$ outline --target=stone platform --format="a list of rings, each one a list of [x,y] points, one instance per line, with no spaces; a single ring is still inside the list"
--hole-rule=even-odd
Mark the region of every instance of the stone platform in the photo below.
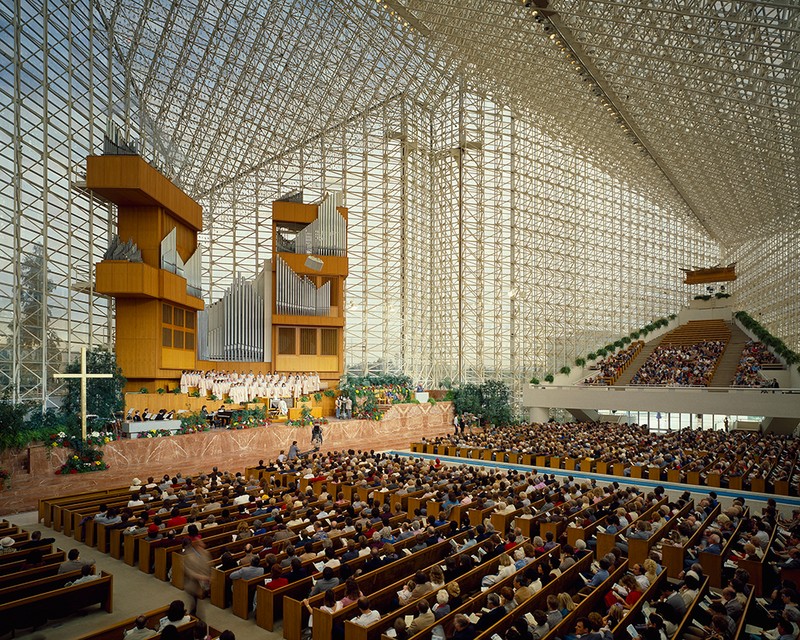
[[[243,471],[246,466],[255,466],[259,459],[275,458],[281,449],[287,450],[294,439],[302,452],[311,449],[311,429],[275,424],[268,427],[239,430],[221,430],[159,438],[144,438],[115,441],[104,446],[104,460],[111,467],[105,471],[64,476],[54,475],[73,450],[61,448],[51,449],[39,444],[19,453],[4,453],[0,459],[0,466],[12,471],[11,488],[0,491],[0,515],[34,510],[42,497],[128,485],[134,476],[143,479],[180,471],[186,475],[206,471],[217,465],[221,470]],[[451,432],[453,415],[452,403],[441,402],[436,404],[402,404],[392,406],[381,421],[349,420],[333,420],[323,427],[323,450],[348,449],[402,450],[423,437],[431,438]]]

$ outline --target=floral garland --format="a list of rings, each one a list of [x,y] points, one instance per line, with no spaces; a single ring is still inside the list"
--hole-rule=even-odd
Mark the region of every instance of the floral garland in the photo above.
[[[190,424],[182,425],[180,429],[177,432],[178,435],[183,435],[204,432],[211,430],[211,426],[207,424]]]
[[[300,419],[294,420],[287,420],[285,424],[288,426],[301,427],[307,427],[312,426],[316,424],[324,425],[329,423],[328,419],[324,417],[320,418],[315,418],[311,417],[305,418],[301,417]]]
[[[167,437],[172,435],[171,431],[163,429],[151,429],[151,430],[140,432],[137,437],[140,438],[150,438]]]
[[[52,448],[62,447],[67,448],[76,448],[76,442],[81,440],[76,436],[71,436],[61,431],[50,435],[50,441],[47,445]],[[87,435],[86,444],[92,446],[102,446],[120,438],[110,431],[93,431]]]

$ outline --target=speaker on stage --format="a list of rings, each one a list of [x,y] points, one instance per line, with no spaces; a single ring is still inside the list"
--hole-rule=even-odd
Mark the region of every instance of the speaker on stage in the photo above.
[[[309,256],[304,263],[306,268],[311,269],[315,271],[320,271],[323,266],[323,262],[321,259],[314,256]]]

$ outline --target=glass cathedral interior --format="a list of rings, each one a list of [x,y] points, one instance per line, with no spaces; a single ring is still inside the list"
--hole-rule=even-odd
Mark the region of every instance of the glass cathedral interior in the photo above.
[[[518,393],[523,384],[680,307],[696,291],[682,284],[681,268],[737,262],[739,304],[793,348],[800,349],[800,109],[800,8],[788,2],[689,0],[679,3],[633,3],[608,0],[320,0],[126,0],[3,0],[0,12],[0,224],[0,386],[15,399],[57,404],[62,385],[52,377],[85,346],[114,345],[113,301],[94,292],[93,272],[115,229],[115,209],[83,188],[86,155],[101,153],[104,134],[112,124],[144,156],[203,206],[203,299],[215,302],[235,276],[253,277],[271,255],[271,201],[301,189],[307,202],[339,190],[349,211],[345,363],[350,372],[404,372],[428,387],[451,381],[507,380]]]

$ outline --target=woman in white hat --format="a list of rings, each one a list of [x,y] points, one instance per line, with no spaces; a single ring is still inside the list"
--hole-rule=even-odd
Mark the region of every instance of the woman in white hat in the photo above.
[[[0,555],[2,555],[15,552],[14,544],[15,542],[13,538],[7,536],[1,539],[0,540]]]

